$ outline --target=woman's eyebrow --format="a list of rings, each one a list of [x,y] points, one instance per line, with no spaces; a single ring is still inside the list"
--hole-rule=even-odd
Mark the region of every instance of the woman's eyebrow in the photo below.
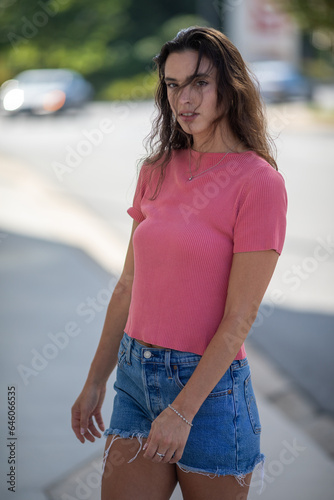
[[[211,76],[211,75],[207,73],[198,73],[193,75],[192,75],[185,80],[191,79],[206,78],[212,77]],[[167,83],[167,81],[172,82],[176,82],[178,81],[176,78],[165,76],[165,78],[164,78]]]

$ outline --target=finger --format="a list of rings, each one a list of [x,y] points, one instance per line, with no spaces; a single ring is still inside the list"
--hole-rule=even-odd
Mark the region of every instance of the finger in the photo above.
[[[149,435],[147,442],[144,446],[144,450],[146,450],[143,456],[147,459],[152,460],[154,457],[158,448],[156,444],[155,445]]]
[[[158,463],[164,463],[166,458],[167,452],[168,451],[163,452],[159,450],[160,451],[157,451],[152,459],[153,462]]]
[[[80,430],[80,421],[76,420],[75,421],[72,417],[72,428],[77,438],[82,442],[85,440],[82,437]]]
[[[80,412],[79,414],[74,410],[72,410],[71,425],[74,432],[78,440],[83,443],[85,442],[85,440],[80,431]]]
[[[151,439],[151,433],[149,433],[149,435],[146,439],[146,441],[143,447],[143,450],[146,450],[150,443]]]
[[[150,443],[151,440],[150,433],[143,447],[143,451],[145,452],[145,451],[148,447]],[[145,455],[146,455],[144,452],[144,456],[146,459]]]
[[[83,409],[81,413],[80,424],[80,434],[86,437],[86,435],[88,431],[89,421],[92,418],[90,417],[89,419],[89,415],[87,411]]]
[[[78,438],[81,443],[84,443],[85,442],[85,438],[84,437],[80,432],[81,431],[79,431],[75,433],[77,438]]]
[[[101,434],[96,427],[92,419],[90,419],[88,427],[88,429],[92,435],[98,438],[102,437],[101,436]]]
[[[74,431],[77,438],[81,443],[84,443],[85,442],[85,438],[83,436],[80,432],[81,431]]]
[[[100,411],[98,411],[94,416],[97,424],[98,424],[99,429],[103,432],[105,431],[105,428],[102,416]]]
[[[88,431],[90,430],[86,430],[86,431],[82,436],[87,440],[93,443],[94,441],[95,443],[95,439],[94,436]]]
[[[156,454],[157,448],[155,445],[154,448],[151,444],[146,450],[144,454],[144,458],[145,458],[149,460],[153,460]],[[154,461],[159,461],[157,460],[156,460]]]
[[[183,450],[176,450],[172,455],[168,463],[173,464],[177,463],[181,458],[183,454]]]
[[[163,463],[170,463],[170,461],[172,458],[174,454],[174,452],[170,450],[167,450],[165,453],[165,457],[160,461]]]

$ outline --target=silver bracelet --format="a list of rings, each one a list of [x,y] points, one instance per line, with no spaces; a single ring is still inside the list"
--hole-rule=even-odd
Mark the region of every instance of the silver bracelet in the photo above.
[[[181,414],[173,407],[169,404],[168,403],[168,407],[172,410],[185,422],[190,426],[192,427],[194,425],[190,422]]]

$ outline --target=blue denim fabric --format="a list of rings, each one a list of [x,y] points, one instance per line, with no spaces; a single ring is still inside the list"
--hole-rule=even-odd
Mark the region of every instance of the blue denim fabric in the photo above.
[[[231,475],[241,477],[254,470],[255,466],[264,460],[264,456],[260,452],[260,438],[261,428],[257,406],[252,386],[249,364],[247,358],[239,361],[234,361],[200,408],[195,417],[183,455],[178,465],[184,470],[215,475]],[[117,375],[114,387],[116,392],[110,426],[105,435],[115,434],[124,438],[133,437],[144,438],[148,437],[152,422],[177,396],[189,379],[201,358],[200,355],[167,349],[147,348],[124,333],[119,350]]]

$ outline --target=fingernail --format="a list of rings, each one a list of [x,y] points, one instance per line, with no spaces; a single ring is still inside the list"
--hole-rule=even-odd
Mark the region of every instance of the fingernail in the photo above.
[[[143,450],[146,450],[148,446],[148,445],[146,442],[143,447]]]
[[[85,433],[85,429],[83,428],[82,429],[81,427],[80,432],[83,436]]]

